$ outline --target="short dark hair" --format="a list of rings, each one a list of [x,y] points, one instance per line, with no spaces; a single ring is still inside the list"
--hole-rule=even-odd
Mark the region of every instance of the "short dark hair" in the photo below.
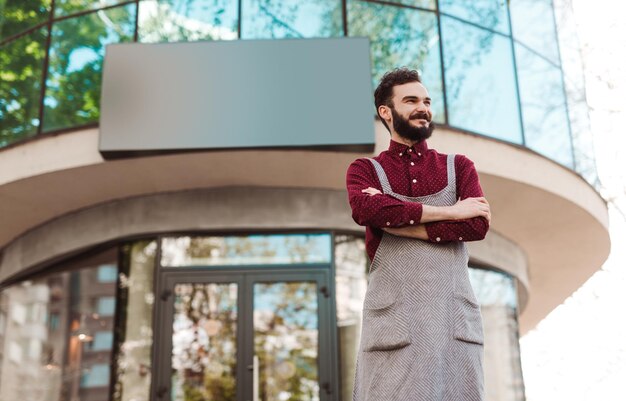
[[[379,114],[378,109],[381,105],[385,105],[391,108],[393,108],[392,100],[393,88],[395,86],[413,82],[421,82],[421,78],[418,71],[409,69],[404,67],[391,70],[384,74],[379,84],[374,93],[375,104],[377,113],[382,122],[389,131],[391,132],[385,121]]]

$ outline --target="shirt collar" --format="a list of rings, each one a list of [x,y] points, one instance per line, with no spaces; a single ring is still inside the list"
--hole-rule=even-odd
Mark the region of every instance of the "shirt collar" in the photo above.
[[[406,145],[392,140],[390,140],[390,144],[388,150],[392,155],[399,156],[405,155],[409,148],[410,147]],[[428,150],[428,146],[426,140],[419,141],[421,142],[416,143],[412,146],[413,152],[417,152],[423,154],[425,154]]]

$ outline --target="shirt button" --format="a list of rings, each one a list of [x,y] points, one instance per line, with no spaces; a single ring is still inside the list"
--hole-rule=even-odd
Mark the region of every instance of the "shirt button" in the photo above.
[[[409,152],[413,152],[412,151],[411,147],[410,149],[408,149]]]
[[[459,240],[462,241],[463,239],[463,237],[459,237]]]
[[[412,182],[415,183],[418,181],[415,179],[413,179]]]
[[[390,226],[390,222],[386,222],[386,225],[389,226]]]
[[[414,224],[414,220],[410,220],[411,221],[409,222],[412,226]]]
[[[440,237],[436,237],[436,241],[439,242],[441,241],[441,238]]]
[[[399,156],[403,156],[403,153],[399,153]]]
[[[409,163],[412,165],[410,166],[414,166],[414,162]]]
[[[418,156],[419,156],[423,155],[419,152],[418,151]]]

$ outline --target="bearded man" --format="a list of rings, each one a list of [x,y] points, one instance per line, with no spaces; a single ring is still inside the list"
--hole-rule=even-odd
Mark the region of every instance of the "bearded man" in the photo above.
[[[484,396],[483,362],[483,331],[480,310],[469,280],[466,242],[484,239],[491,220],[490,207],[483,194],[474,165],[466,156],[443,154],[429,148],[426,141],[433,133],[435,126],[432,121],[431,98],[417,71],[402,68],[385,73],[375,92],[375,103],[378,115],[391,135],[390,147],[375,158],[358,159],[351,164],[347,172],[347,186],[353,219],[366,228],[366,249],[371,262],[368,287],[364,303],[360,348],[357,359],[353,401],[482,401]]]

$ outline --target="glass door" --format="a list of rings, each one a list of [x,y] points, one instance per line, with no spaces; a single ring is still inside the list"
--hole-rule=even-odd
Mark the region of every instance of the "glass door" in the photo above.
[[[331,334],[333,318],[329,290],[329,274],[328,270],[289,271],[196,271],[166,271],[161,274],[157,327],[155,335],[155,382],[153,388],[153,400],[190,401],[246,401],[331,400],[336,383],[332,383],[336,355]]]

